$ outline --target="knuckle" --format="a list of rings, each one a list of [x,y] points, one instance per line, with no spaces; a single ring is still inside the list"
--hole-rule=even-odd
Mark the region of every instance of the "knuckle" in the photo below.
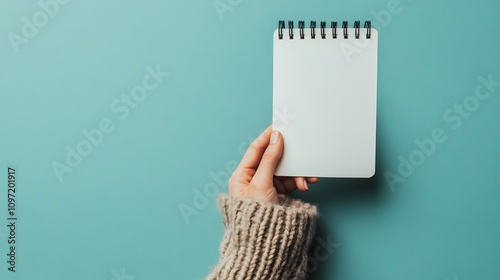
[[[271,161],[275,159],[276,157],[276,155],[270,151],[265,151],[262,157],[263,162],[264,161]]]
[[[262,153],[264,151],[262,147],[255,142],[254,142],[249,146],[249,150],[252,150],[258,153]]]

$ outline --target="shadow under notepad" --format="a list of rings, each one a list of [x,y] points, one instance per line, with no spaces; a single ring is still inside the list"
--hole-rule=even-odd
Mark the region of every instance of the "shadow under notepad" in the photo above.
[[[309,187],[310,191],[307,193],[301,193],[295,192],[295,196],[311,203],[316,204],[321,208],[331,205],[363,203],[363,205],[376,203],[380,203],[383,198],[385,193],[390,190],[384,177],[384,173],[386,169],[382,143],[378,141],[376,153],[376,167],[375,175],[370,178],[320,178],[320,182]]]
[[[346,250],[329,247],[331,252],[328,256],[323,259],[323,255],[329,251],[325,247],[325,240],[328,244],[327,238],[330,238],[330,242],[338,242],[341,249],[342,240],[337,238],[328,223],[331,218],[328,213],[344,207],[353,207],[358,208],[363,207],[368,211],[377,211],[381,206],[386,195],[390,190],[385,179],[383,174],[386,170],[382,142],[378,140],[377,144],[376,171],[374,176],[370,178],[320,178],[321,182],[308,188],[311,190],[307,193],[295,193],[294,196],[319,206],[320,217],[317,221],[316,233],[312,243],[309,249],[308,274],[308,279],[317,280],[331,278],[331,275],[337,275],[337,250]],[[318,259],[314,251],[321,247],[321,255]]]

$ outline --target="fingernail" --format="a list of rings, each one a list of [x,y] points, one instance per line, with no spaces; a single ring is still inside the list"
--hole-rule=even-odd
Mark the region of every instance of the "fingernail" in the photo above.
[[[304,178],[304,185],[306,190],[308,191],[309,190],[308,185],[306,180]]]
[[[273,144],[277,143],[279,135],[278,136],[278,131],[274,130],[272,133],[270,143]]]

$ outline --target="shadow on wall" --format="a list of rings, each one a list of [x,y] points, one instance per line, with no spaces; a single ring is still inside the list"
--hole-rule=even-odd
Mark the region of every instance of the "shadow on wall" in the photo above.
[[[320,216],[317,222],[316,234],[311,245],[309,250],[308,273],[308,279],[315,280],[326,279],[327,271],[337,271],[336,266],[336,254],[337,248],[341,247],[342,241],[337,238],[331,228],[328,224],[332,217],[328,217],[328,213],[337,209],[348,206],[349,208],[358,206],[373,211],[377,211],[382,205],[384,199],[390,194],[390,190],[384,177],[384,172],[386,169],[383,148],[383,143],[377,136],[376,161],[376,171],[374,176],[370,178],[322,178],[320,183],[315,186],[310,187],[311,191],[307,194],[299,194],[295,196],[299,198],[319,206]]]

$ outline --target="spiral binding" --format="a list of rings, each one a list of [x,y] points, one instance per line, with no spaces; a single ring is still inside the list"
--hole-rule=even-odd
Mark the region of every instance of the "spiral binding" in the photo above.
[[[354,33],[355,39],[359,39],[360,35],[361,21],[354,21]],[[327,39],[326,30],[326,21],[320,21],[320,31],[321,39]],[[278,26],[278,38],[283,40],[283,29],[285,29],[285,20],[280,20]],[[305,38],[304,30],[305,26],[305,21],[298,21],[299,34],[300,40]],[[364,26],[366,30],[366,39],[371,39],[371,21],[365,21]],[[331,21],[330,27],[332,30],[332,38],[337,39],[337,21]],[[311,39],[316,39],[316,21],[310,21]],[[348,21],[343,21],[342,24],[343,38],[348,40]],[[294,35],[293,31],[294,27],[294,21],[288,21],[289,38],[294,40]]]

